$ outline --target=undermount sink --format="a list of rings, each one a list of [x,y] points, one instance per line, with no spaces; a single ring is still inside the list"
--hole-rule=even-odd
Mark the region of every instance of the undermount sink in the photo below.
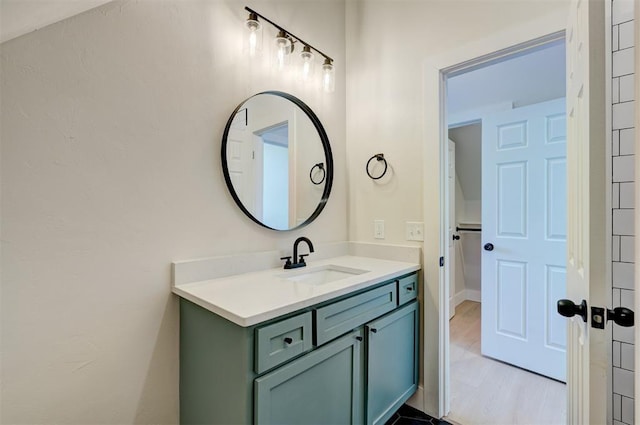
[[[335,265],[326,265],[304,270],[298,270],[289,273],[278,275],[287,280],[299,283],[311,285],[319,285],[340,280],[368,272],[368,270],[357,269],[353,268]]]

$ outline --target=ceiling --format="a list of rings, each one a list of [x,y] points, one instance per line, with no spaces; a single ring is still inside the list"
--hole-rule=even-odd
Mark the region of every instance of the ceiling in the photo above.
[[[449,115],[479,108],[485,105],[493,105],[511,101],[514,107],[529,105],[565,96],[565,44],[563,39],[540,47],[530,52],[463,74],[447,79],[447,106]]]
[[[52,24],[101,5],[109,2],[112,0],[0,0],[0,43],[4,42]]]

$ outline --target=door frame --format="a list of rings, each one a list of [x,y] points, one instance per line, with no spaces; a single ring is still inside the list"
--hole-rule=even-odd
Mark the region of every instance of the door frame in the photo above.
[[[640,185],[640,107],[636,106],[640,104],[640,54],[636,53],[635,58],[635,98],[636,103],[635,116],[635,127],[636,131],[635,144],[635,183],[636,193]],[[640,229],[640,196],[636,196],[635,201],[635,279],[636,288],[634,292],[634,311],[640,312],[640,288],[637,287],[640,282],[640,236],[638,233]],[[635,40],[636,52],[640,51],[640,6],[636,1],[634,10]],[[634,408],[635,423],[640,423],[640,394],[635,393]],[[634,375],[634,381],[636,392],[640,392],[640,373],[635,372]],[[634,332],[636,344],[640,344],[640,328],[636,320],[635,332]],[[635,364],[640,365],[640,347],[635,346]]]
[[[506,30],[425,60],[423,64],[424,85],[423,136],[423,162],[424,200],[423,209],[426,238],[423,253],[424,288],[425,292],[423,330],[424,349],[422,410],[435,416],[443,417],[448,411],[449,349],[449,290],[439,258],[447,256],[447,236],[445,206],[445,172],[447,163],[446,86],[446,77],[472,70],[494,61],[564,37],[567,16],[564,12],[552,17],[533,21],[514,29]],[[434,154],[435,147],[439,151]]]

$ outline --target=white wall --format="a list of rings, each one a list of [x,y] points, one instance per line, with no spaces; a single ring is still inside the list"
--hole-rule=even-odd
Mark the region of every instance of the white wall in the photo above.
[[[513,2],[494,0],[464,1],[412,0],[400,2],[389,0],[355,0],[347,2],[347,51],[348,61],[347,80],[347,131],[349,164],[350,206],[349,232],[352,240],[373,241],[373,219],[386,219],[386,243],[405,243],[404,220],[422,220],[423,111],[424,107],[423,76],[423,62],[427,59],[509,28],[518,28],[523,22],[546,18],[563,21],[568,1],[544,1],[528,0]],[[368,158],[378,152],[383,152],[393,170],[393,179],[388,185],[377,185],[365,173],[364,166]],[[427,147],[437,156],[437,145]]]
[[[437,110],[432,110],[433,101],[426,107],[425,92],[437,97],[437,90],[425,86],[425,62],[451,51],[490,53],[492,46],[524,42],[523,35],[545,31],[554,32],[564,27],[568,9],[567,1],[550,1],[528,0],[510,2],[497,0],[477,1],[430,1],[355,0],[347,2],[347,129],[349,172],[349,234],[351,240],[373,241],[373,219],[386,220],[386,243],[404,243],[404,221],[425,220],[425,293],[423,302],[426,363],[422,368],[426,410],[434,415],[443,410],[438,404],[438,384],[442,361],[438,353],[439,324],[438,308],[440,301],[438,256],[439,224],[439,141],[437,137]],[[364,168],[367,158],[382,151],[393,169],[393,178],[385,185],[378,185],[366,176]],[[499,42],[495,37],[502,33],[508,33],[510,37]],[[480,43],[493,36],[490,43]],[[422,167],[429,158],[429,167]]]
[[[241,55],[240,28],[247,16],[240,1],[116,1],[0,45],[1,83],[2,280],[1,293],[2,372],[1,423],[176,423],[178,419],[178,311],[176,297],[170,294],[170,263],[175,260],[261,250],[290,250],[292,241],[303,233],[316,243],[347,239],[345,155],[345,91],[344,1],[248,1],[249,5],[336,58],[337,90],[330,97],[264,73],[260,66],[250,67]],[[318,220],[301,231],[278,233],[258,227],[237,209],[225,186],[220,163],[220,141],[226,121],[236,105],[253,93],[267,89],[285,90],[303,99],[322,119],[333,147],[336,172],[331,198]]]

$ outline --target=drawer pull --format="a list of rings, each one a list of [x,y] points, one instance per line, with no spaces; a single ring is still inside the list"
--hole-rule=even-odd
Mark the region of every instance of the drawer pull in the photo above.
[[[407,287],[406,288],[407,292],[410,292],[414,290],[415,289],[411,286]]]
[[[377,329],[376,328],[372,328],[370,329],[372,333],[377,333]]]
[[[293,340],[291,337],[285,337],[284,340],[285,344],[289,345],[290,344],[294,341]]]

